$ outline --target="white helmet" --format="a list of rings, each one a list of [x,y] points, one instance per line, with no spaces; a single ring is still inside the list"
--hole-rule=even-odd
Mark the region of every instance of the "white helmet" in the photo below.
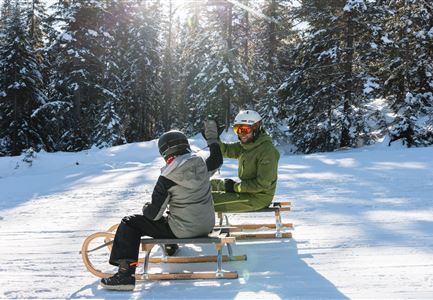
[[[245,124],[252,125],[262,120],[261,116],[256,111],[252,110],[242,110],[244,111],[240,111],[235,118],[234,123],[234,125],[241,124]]]

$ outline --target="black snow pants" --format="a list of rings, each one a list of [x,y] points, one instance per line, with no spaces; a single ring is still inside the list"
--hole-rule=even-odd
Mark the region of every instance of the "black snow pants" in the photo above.
[[[142,236],[147,236],[155,238],[176,238],[169,226],[167,219],[164,217],[157,221],[150,220],[142,215],[133,215],[131,216],[127,216],[123,218],[116,232],[110,257],[109,263],[118,267],[120,260],[126,259],[132,261],[138,261],[140,242]]]

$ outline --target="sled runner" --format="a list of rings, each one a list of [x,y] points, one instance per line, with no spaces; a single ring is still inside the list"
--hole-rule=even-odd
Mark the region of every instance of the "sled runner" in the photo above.
[[[291,232],[282,232],[282,230],[287,229],[293,229],[293,223],[283,223],[281,217],[281,212],[291,210],[291,202],[273,202],[269,207],[261,209],[256,211],[244,212],[245,213],[262,213],[273,212],[275,217],[275,224],[266,224],[262,223],[256,224],[230,224],[228,218],[227,213],[218,212],[219,223],[216,227],[216,229],[221,227],[226,226],[230,228],[237,228],[239,232],[235,232],[234,230],[230,230],[230,236],[236,237],[239,241],[240,239],[261,238],[291,238],[292,236]],[[262,228],[267,229],[276,229],[272,232],[260,233],[249,233],[244,230],[257,230]]]
[[[228,233],[224,233],[217,231],[206,237],[174,239],[156,239],[145,237],[141,238],[141,247],[145,254],[144,258],[139,259],[139,263],[143,265],[143,273],[135,275],[136,280],[159,280],[182,279],[234,279],[238,277],[237,271],[223,271],[222,264],[225,261],[246,260],[246,255],[234,256],[232,252],[231,244],[235,243],[235,238],[228,236]],[[87,237],[83,243],[80,253],[87,270],[98,277],[105,278],[112,276],[113,274],[99,270],[92,263],[88,254],[107,247],[110,252],[114,237],[114,232],[97,232]],[[156,245],[165,245],[167,244],[214,244],[217,251],[217,256],[185,256],[169,257],[165,256],[157,258],[149,256]],[[169,273],[148,273],[149,263],[162,263],[160,262],[183,263],[217,262],[217,270],[213,272],[191,272]],[[91,242],[98,238],[104,238],[104,243],[92,249],[88,249]],[[229,255],[223,255],[222,251],[226,245]],[[113,231],[117,228],[117,224],[109,228]]]

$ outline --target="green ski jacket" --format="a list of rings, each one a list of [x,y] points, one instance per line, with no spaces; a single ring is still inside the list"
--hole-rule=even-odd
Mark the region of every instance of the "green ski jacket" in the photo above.
[[[272,143],[271,137],[266,132],[262,132],[254,143],[243,144],[239,142],[228,144],[219,142],[221,151],[224,157],[238,159],[238,176],[242,181],[235,184],[234,188],[237,193],[246,193],[257,194],[264,200],[272,201],[276,189],[278,166],[278,162],[280,155],[278,151]]]

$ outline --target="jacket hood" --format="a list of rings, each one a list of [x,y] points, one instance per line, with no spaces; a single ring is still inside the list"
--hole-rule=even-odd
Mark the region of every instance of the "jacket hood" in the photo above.
[[[208,177],[207,167],[205,162],[203,158],[194,154],[189,153],[179,156],[169,165],[164,166],[161,170],[161,175],[171,180],[177,184],[183,186],[187,188],[195,188],[199,185],[203,184],[210,179]]]

